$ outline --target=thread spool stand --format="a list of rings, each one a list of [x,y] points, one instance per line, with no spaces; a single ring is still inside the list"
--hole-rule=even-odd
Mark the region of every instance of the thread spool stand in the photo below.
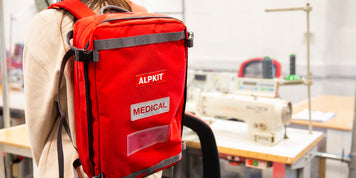
[[[310,135],[312,133],[312,129],[311,110],[311,86],[313,82],[312,79],[312,74],[310,70],[310,16],[310,12],[312,9],[312,8],[308,2],[305,7],[286,8],[276,9],[266,9],[265,12],[271,12],[290,11],[304,11],[306,12],[307,20],[307,77],[306,79],[296,80],[289,80],[291,81],[284,80],[280,82],[280,85],[292,85],[303,84],[307,85],[308,91],[308,100],[309,118],[309,122],[308,127]]]

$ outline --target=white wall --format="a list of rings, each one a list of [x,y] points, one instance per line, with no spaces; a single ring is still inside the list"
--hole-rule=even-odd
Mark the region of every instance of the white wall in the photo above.
[[[297,56],[298,69],[301,73],[305,73],[306,57],[306,14],[304,11],[282,12],[266,13],[264,9],[275,8],[298,7],[305,6],[308,2],[313,8],[310,16],[311,43],[311,64],[314,75],[356,75],[356,60],[353,54],[355,49],[356,35],[356,10],[356,1],[352,0],[336,1],[338,0],[316,0],[312,1],[302,0],[252,0],[248,1],[238,0],[223,0],[219,1],[207,0],[186,0],[186,23],[191,31],[195,31],[195,47],[190,50],[190,66],[196,68],[205,68],[237,70],[241,62],[249,58],[259,56],[269,56],[278,60],[282,63],[284,72],[288,72],[289,59],[288,55],[294,52]],[[182,8],[177,5],[175,10],[172,6],[168,6],[165,4],[179,4],[180,0],[136,0],[136,2],[142,3],[156,11],[167,11],[166,9],[174,11],[180,10]]]
[[[195,46],[190,51],[190,66],[196,68],[203,68],[227,70],[237,70],[241,62],[249,58],[259,56],[269,56],[278,60],[283,64],[283,73],[288,73],[289,60],[288,55],[295,52],[297,59],[297,72],[305,73],[306,57],[306,13],[302,11],[267,13],[263,10],[270,8],[301,7],[309,3],[313,8],[311,15],[311,64],[314,75],[349,75],[356,76],[356,61],[353,52],[355,48],[356,36],[356,0],[345,0],[341,1],[335,0],[315,0],[311,1],[307,0],[252,0],[248,1],[238,0],[185,0],[185,21],[189,29],[195,33]],[[13,22],[13,43],[24,41],[29,21],[36,11],[34,0],[4,0],[7,43],[9,39],[9,31],[10,13],[14,15],[17,20]],[[145,6],[152,12],[182,12],[182,0],[132,0]],[[182,14],[176,13],[171,15],[182,19]]]
[[[26,37],[28,27],[32,18],[37,12],[37,8],[36,8],[34,0],[2,0],[4,9],[5,35],[6,44],[7,50],[9,47],[10,39],[10,35],[12,32],[12,44],[19,43],[23,43]],[[10,23],[12,23],[12,30],[10,30]],[[12,15],[13,19],[14,20],[10,20]]]

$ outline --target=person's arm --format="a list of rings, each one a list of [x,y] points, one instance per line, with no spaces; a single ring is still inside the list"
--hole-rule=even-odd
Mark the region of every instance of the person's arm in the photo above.
[[[46,61],[47,58],[51,58],[55,54],[47,54],[43,51],[48,51],[48,46],[52,46],[51,39],[43,39],[49,36],[50,31],[47,31],[49,22],[40,14],[35,16],[31,24],[25,44],[24,49],[23,63],[24,73],[25,110],[25,116],[31,147],[31,149],[35,163],[38,164],[44,146],[51,132],[57,117],[57,112],[55,112],[56,106],[54,105],[53,98],[54,98],[51,87],[52,84],[50,74],[50,69]]]
[[[25,102],[25,115],[31,147],[33,155],[34,161],[38,167],[38,171],[39,177],[58,177],[57,153],[56,142],[58,127],[58,110],[56,101],[59,70],[63,56],[69,47],[64,41],[66,32],[72,29],[73,21],[71,18],[66,16],[62,20],[63,12],[52,9],[42,11],[33,18],[25,44],[24,55],[24,80]],[[71,75],[67,75],[64,80],[61,92],[62,103],[68,119],[68,124],[74,134],[74,112],[73,101],[65,97],[72,97],[71,93],[67,88],[72,85],[66,82],[71,82]],[[66,133],[62,132],[62,141],[65,154],[65,177],[73,177],[73,168],[72,164],[73,160],[77,159],[78,155]],[[77,174],[81,175],[82,171]],[[70,70],[65,73],[68,74]]]

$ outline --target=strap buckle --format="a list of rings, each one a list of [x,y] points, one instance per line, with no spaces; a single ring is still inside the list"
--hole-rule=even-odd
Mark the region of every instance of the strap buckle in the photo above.
[[[189,48],[193,47],[194,33],[190,31],[188,33],[188,38],[185,39],[185,46],[187,46]]]
[[[79,49],[74,47],[70,47],[74,50],[75,56],[75,60],[79,62],[90,61],[95,62],[99,62],[99,51],[97,50],[85,51],[87,50]]]
[[[93,57],[93,51],[89,51],[89,52],[85,50],[72,47],[73,51],[74,49],[75,56],[75,60],[79,62],[90,61],[92,61]]]

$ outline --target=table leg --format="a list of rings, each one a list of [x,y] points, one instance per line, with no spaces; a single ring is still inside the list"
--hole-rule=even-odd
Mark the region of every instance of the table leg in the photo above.
[[[312,148],[306,153],[296,162],[291,165],[287,165],[282,163],[274,162],[273,165],[273,178],[284,178],[282,177],[289,178],[310,178],[311,176],[311,162],[315,155],[314,153],[318,150],[316,146]]]
[[[12,154],[9,153],[5,153],[5,161],[6,173],[6,177],[11,178],[12,176],[12,160],[13,162]]]
[[[308,162],[305,166],[304,168],[300,169],[300,174],[299,178],[310,178],[311,176],[311,162]]]
[[[320,158],[319,161],[319,178],[325,178],[326,174],[326,159],[324,159]],[[326,142],[326,137],[324,136],[320,142],[318,144],[318,151],[322,152],[326,152],[327,151],[326,148],[327,147]]]
[[[291,165],[286,165],[282,163],[274,163],[273,168],[273,178],[310,178],[310,164],[306,165],[305,166],[301,168],[295,169],[292,168]]]
[[[284,178],[285,176],[285,164],[281,163],[274,162],[273,165],[273,178]]]
[[[5,178],[5,168],[4,161],[3,152],[4,154],[3,150],[2,145],[0,145],[0,178]]]

